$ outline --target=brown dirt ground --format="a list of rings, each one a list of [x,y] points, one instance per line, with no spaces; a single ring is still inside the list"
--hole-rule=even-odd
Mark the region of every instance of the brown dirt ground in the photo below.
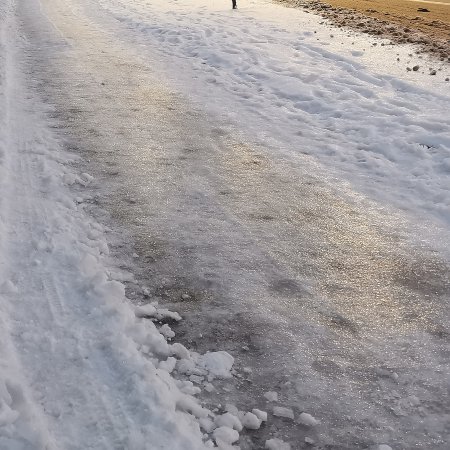
[[[339,27],[347,27],[389,39],[396,43],[407,43],[416,44],[421,52],[426,52],[445,62],[450,61],[450,0],[423,1],[409,0],[276,0],[282,3],[296,7],[300,7],[323,16]],[[418,8],[426,8],[429,12],[419,12]]]
[[[450,1],[447,2],[439,0],[439,4],[425,1],[397,0],[327,0],[327,3],[335,7],[343,7],[349,9],[353,9],[363,13],[368,16],[400,24],[404,27],[414,28],[423,32],[431,37],[441,39],[450,39]],[[427,8],[429,12],[419,12],[418,8]]]

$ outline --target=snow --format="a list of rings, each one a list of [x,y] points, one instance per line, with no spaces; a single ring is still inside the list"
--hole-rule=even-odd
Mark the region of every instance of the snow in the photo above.
[[[220,443],[231,444],[235,442],[239,439],[239,435],[237,431],[229,427],[225,426],[220,426],[222,427],[217,428],[213,431],[213,435],[217,443],[220,445]]]
[[[126,298],[123,282],[133,280],[132,274],[109,267],[107,243],[102,229],[84,210],[82,190],[95,180],[87,173],[77,174],[73,164],[77,157],[64,152],[48,121],[46,106],[27,88],[22,71],[21,51],[29,44],[20,37],[12,1],[0,2],[0,208],[0,448],[10,450],[75,448],[109,449],[114,448],[145,449],[150,441],[153,449],[194,450],[206,448],[198,420],[214,415],[193,397],[201,391],[189,382],[181,382],[171,377],[179,358],[191,358],[190,352],[180,344],[169,345],[166,340],[175,336],[167,323],[158,329],[153,322],[141,318],[154,318],[160,321],[181,319],[178,313],[159,307],[156,303],[140,306],[134,310]],[[218,376],[229,377],[234,359],[224,351],[199,356],[203,370]],[[226,443],[238,440],[238,433],[223,428],[216,435]]]
[[[159,320],[171,319],[172,320],[178,321],[182,320],[181,316],[176,312],[170,311],[167,309],[158,307],[157,304],[147,304],[145,305],[139,306],[135,309],[135,313],[136,317],[141,318],[151,318],[153,317]],[[170,329],[166,323],[165,326],[167,328],[163,328],[163,335],[165,330],[170,334],[172,333]],[[167,337],[173,337],[172,335]],[[126,281],[122,279],[121,281]]]
[[[234,359],[228,352],[222,351],[217,352],[208,352],[201,356],[198,361],[198,365],[208,371],[212,375],[219,378],[231,378],[231,370],[234,363]]]
[[[256,430],[260,428],[262,421],[258,416],[251,412],[247,412],[244,416],[242,422],[243,426],[248,429],[251,429]]]
[[[234,415],[229,412],[226,413],[221,415],[220,415],[215,418],[215,423],[217,427],[220,427],[225,426],[236,430],[237,431],[242,431],[243,427],[243,425],[239,419]]]
[[[217,99],[208,106],[216,113],[239,123],[243,116],[248,134],[274,147],[285,157],[307,156],[373,199],[398,207],[420,217],[450,225],[450,172],[447,167],[450,154],[450,136],[447,116],[450,105],[450,86],[442,76],[435,79],[426,73],[408,72],[396,60],[410,61],[415,58],[410,46],[372,46],[384,40],[335,29],[330,40],[330,29],[320,17],[295,9],[278,7],[263,0],[242,0],[237,17],[228,10],[228,5],[204,0],[138,0],[131,3],[127,0],[101,0],[99,4],[122,24],[123,32],[142,46],[142,57],[145,58],[145,47],[165,55],[162,71],[171,74],[178,89],[199,102],[208,97]],[[420,64],[433,64],[425,59]],[[443,74],[448,73],[448,67],[444,66]]]
[[[269,391],[269,392],[264,393],[264,396],[268,401],[273,402],[277,402],[278,400],[278,395],[277,393],[273,391]]]
[[[274,406],[273,410],[273,414],[274,416],[286,418],[294,420],[294,413],[292,409],[290,408],[278,406]]]
[[[135,312],[136,317],[146,318],[147,317],[152,317],[156,316],[157,311],[155,306],[151,304],[147,304],[147,305],[136,307]]]
[[[252,409],[252,413],[262,421],[267,421],[267,412],[263,411],[260,410],[255,408],[256,409]]]
[[[315,426],[319,424],[320,422],[311,415],[307,413],[303,412],[299,415],[298,419],[301,424],[308,426]]]

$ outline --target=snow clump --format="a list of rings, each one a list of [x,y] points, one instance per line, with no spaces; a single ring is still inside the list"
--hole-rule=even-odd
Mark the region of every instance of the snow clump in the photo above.
[[[228,353],[224,351],[219,351],[217,352],[208,352],[200,356],[197,362],[199,367],[203,368],[208,371],[209,374],[215,377],[227,379],[232,377],[231,370],[234,363],[234,358]]]
[[[315,426],[319,424],[320,422],[311,415],[307,413],[303,412],[299,415],[299,417],[298,419],[301,424],[308,426]]]
[[[239,440],[239,433],[235,430],[231,428],[226,426],[221,426],[223,427],[216,428],[213,433],[214,438],[217,444],[217,445],[226,444],[230,445],[234,443]]]
[[[215,418],[215,423],[217,427],[221,427],[225,426],[236,430],[237,431],[242,431],[243,427],[243,425],[239,419],[239,418],[232,414],[228,412],[224,413],[225,414],[220,415]]]
[[[244,416],[242,422],[243,426],[248,429],[251,429],[256,430],[260,428],[262,421],[261,419],[251,412],[247,412]]]
[[[267,421],[267,412],[263,411],[260,410],[255,408],[256,409],[252,409],[252,413],[256,416],[262,421]]]

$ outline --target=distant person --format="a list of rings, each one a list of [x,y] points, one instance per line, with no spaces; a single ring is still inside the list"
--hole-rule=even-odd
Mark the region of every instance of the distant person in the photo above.
[[[237,9],[237,0],[232,0],[232,9]]]

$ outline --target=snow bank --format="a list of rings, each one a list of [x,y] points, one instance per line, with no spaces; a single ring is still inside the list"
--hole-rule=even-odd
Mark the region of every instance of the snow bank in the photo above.
[[[0,448],[10,450],[80,448],[122,448],[142,450],[150,444],[153,449],[194,450],[205,448],[209,437],[200,430],[200,420],[214,419],[214,414],[202,406],[195,396],[201,391],[190,381],[182,381],[171,377],[177,365],[185,361],[192,371],[210,379],[230,377],[234,359],[227,352],[213,352],[202,355],[192,353],[180,344],[168,342],[176,335],[166,323],[158,329],[154,321],[181,320],[179,314],[154,304],[132,308],[125,296],[123,281],[130,279],[130,274],[112,271],[107,262],[108,246],[102,228],[85,213],[83,190],[96,181],[90,174],[75,172],[72,156],[64,152],[47,123],[45,107],[27,85],[21,71],[21,52],[25,52],[27,43],[19,39],[11,2],[0,2],[0,178],[0,328]],[[219,426],[214,432],[215,439],[226,444],[238,441],[239,432]]]

